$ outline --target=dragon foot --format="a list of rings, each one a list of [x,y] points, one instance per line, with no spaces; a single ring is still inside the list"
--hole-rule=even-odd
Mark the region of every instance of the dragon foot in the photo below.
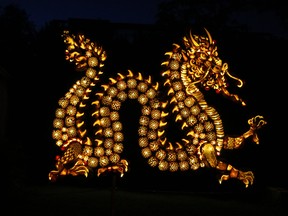
[[[254,175],[252,171],[248,171],[244,172],[243,171],[239,171],[238,178],[239,180],[243,181],[244,185],[245,183],[246,188],[250,185],[252,185],[254,180]]]
[[[223,180],[227,180],[231,178],[236,178],[240,180],[244,183],[246,188],[250,185],[252,185],[254,180],[254,175],[252,171],[245,171],[247,172],[236,170],[238,169],[233,168],[228,176],[228,174],[226,174],[221,176],[219,180],[220,185],[221,184]]]
[[[103,173],[106,172],[119,172],[121,177],[125,174],[124,173],[128,171],[128,162],[126,160],[122,159],[120,162],[115,165],[106,167],[99,168],[97,174],[97,176],[99,176]]]
[[[250,130],[244,134],[244,138],[251,136],[252,136],[253,142],[256,142],[254,143],[259,144],[259,139],[257,134],[256,131],[266,124],[268,123],[265,121],[263,116],[258,115],[248,120],[248,124],[250,125]]]
[[[74,165],[73,167],[69,168],[70,169],[65,168],[63,164],[59,164],[55,167],[57,167],[57,170],[52,170],[49,174],[49,180],[53,182],[55,182],[59,176],[72,175],[72,176],[83,175],[88,176],[89,170],[85,164],[82,160],[78,160]]]

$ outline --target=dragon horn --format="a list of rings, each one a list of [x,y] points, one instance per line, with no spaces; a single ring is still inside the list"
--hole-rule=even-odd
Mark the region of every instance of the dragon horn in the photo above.
[[[193,37],[192,32],[191,34],[191,29],[190,32],[190,38],[193,44],[198,47],[199,45]]]
[[[210,44],[214,43],[213,42],[211,35],[207,29],[205,28],[203,29],[206,31],[209,41]]]

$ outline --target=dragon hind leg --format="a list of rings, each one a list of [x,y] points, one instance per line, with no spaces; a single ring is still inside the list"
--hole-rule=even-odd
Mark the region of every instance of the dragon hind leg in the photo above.
[[[233,178],[234,178],[238,179],[244,183],[246,188],[250,185],[252,185],[254,180],[254,175],[252,171],[242,171],[235,168],[232,165],[219,161],[216,167],[216,169],[220,170],[221,172],[225,172],[225,174],[222,174],[220,178],[219,179],[219,183],[221,184],[223,180],[227,180]]]
[[[97,176],[99,176],[103,173],[108,172],[119,172],[121,177],[123,177],[124,173],[128,171],[128,164],[127,160],[123,159],[121,160],[120,161],[120,162],[114,165],[113,165],[106,167],[99,168],[97,172]]]

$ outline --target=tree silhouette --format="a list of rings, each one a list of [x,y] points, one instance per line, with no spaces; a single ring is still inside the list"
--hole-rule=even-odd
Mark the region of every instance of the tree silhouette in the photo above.
[[[31,62],[31,58],[33,54],[32,44],[36,36],[36,32],[34,26],[34,24],[30,21],[28,16],[25,11],[21,9],[17,6],[13,4],[7,6],[1,10],[0,19],[0,28],[2,33],[0,35],[0,44],[1,48],[0,57],[0,63],[8,72],[13,71],[10,73],[19,73],[18,69],[23,68]],[[17,61],[17,64],[14,63]]]
[[[248,13],[253,13],[255,17],[262,15],[266,13],[277,18],[278,23],[282,29],[287,29],[288,20],[287,11],[287,7],[283,5],[283,1],[277,0],[253,0],[255,1],[247,0],[237,0],[233,1],[225,0],[204,0],[200,1],[194,0],[171,0],[161,2],[158,6],[158,13],[156,16],[157,24],[166,26],[172,29],[185,28],[192,26],[195,28],[201,28],[205,27],[216,32],[220,32],[229,28],[236,32],[245,32],[249,31],[249,19],[248,22],[242,22],[240,21],[246,18]],[[259,24],[261,24],[261,18],[259,18]]]
[[[5,118],[7,122],[5,130],[7,132],[5,142],[9,143],[2,145],[5,153],[4,155],[8,157],[5,161],[9,161],[9,166],[5,167],[5,172],[8,182],[7,186],[10,186],[14,188],[15,185],[19,185],[26,176],[27,155],[26,153],[30,151],[25,147],[29,138],[25,139],[27,135],[26,124],[30,115],[28,111],[31,107],[29,106],[30,102],[29,95],[31,84],[31,76],[33,69],[33,59],[35,55],[33,46],[36,35],[36,32],[33,24],[24,10],[20,9],[17,5],[12,4],[0,9],[0,27],[1,31],[0,38],[0,45],[1,49],[0,54],[0,65],[5,74],[4,80],[1,77],[1,87],[6,93],[1,99],[1,107],[7,110]],[[11,155],[13,155],[13,160],[10,159]]]

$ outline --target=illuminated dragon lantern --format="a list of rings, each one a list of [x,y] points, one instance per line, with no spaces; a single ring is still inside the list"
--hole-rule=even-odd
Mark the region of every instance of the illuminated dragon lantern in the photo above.
[[[102,48],[81,34],[75,36],[66,31],[62,35],[67,46],[66,59],[75,63],[76,69],[84,74],[58,102],[59,106],[56,110],[53,125],[52,137],[61,150],[62,155],[56,156],[56,169],[49,172],[49,179],[54,182],[60,176],[70,175],[74,176],[81,175],[88,176],[91,172],[99,176],[103,173],[111,171],[119,172],[122,177],[128,170],[129,165],[127,160],[121,157],[122,153],[125,149],[125,144],[123,128],[119,112],[123,103],[128,99],[139,101],[141,108],[138,129],[138,144],[141,149],[141,153],[151,167],[157,168],[161,171],[177,172],[182,171],[192,171],[204,167],[214,168],[220,171],[219,182],[233,178],[239,179],[247,187],[253,183],[254,175],[252,171],[242,171],[227,163],[223,162],[219,158],[222,149],[238,149],[249,136],[257,145],[259,141],[256,131],[267,123],[262,116],[258,115],[248,120],[249,129],[241,135],[232,137],[225,134],[221,118],[217,110],[208,104],[204,96],[204,90],[212,89],[224,95],[245,106],[245,102],[237,95],[229,93],[227,89],[227,78],[238,82],[238,87],[242,86],[242,81],[229,73],[228,64],[223,62],[218,56],[217,47],[209,32],[205,28],[206,36],[195,35],[191,33],[183,38],[183,48],[177,44],[173,44],[172,50],[166,53],[167,59],[162,63],[163,69],[162,75],[165,79],[162,86],[158,82],[153,83],[151,77],[146,78],[140,73],[134,74],[129,69],[126,75],[119,74],[105,83],[100,79],[106,57],[106,53]],[[169,116],[174,116],[176,123],[184,134],[179,141],[170,141],[167,132],[170,123]],[[167,92],[164,97],[159,92]]]

